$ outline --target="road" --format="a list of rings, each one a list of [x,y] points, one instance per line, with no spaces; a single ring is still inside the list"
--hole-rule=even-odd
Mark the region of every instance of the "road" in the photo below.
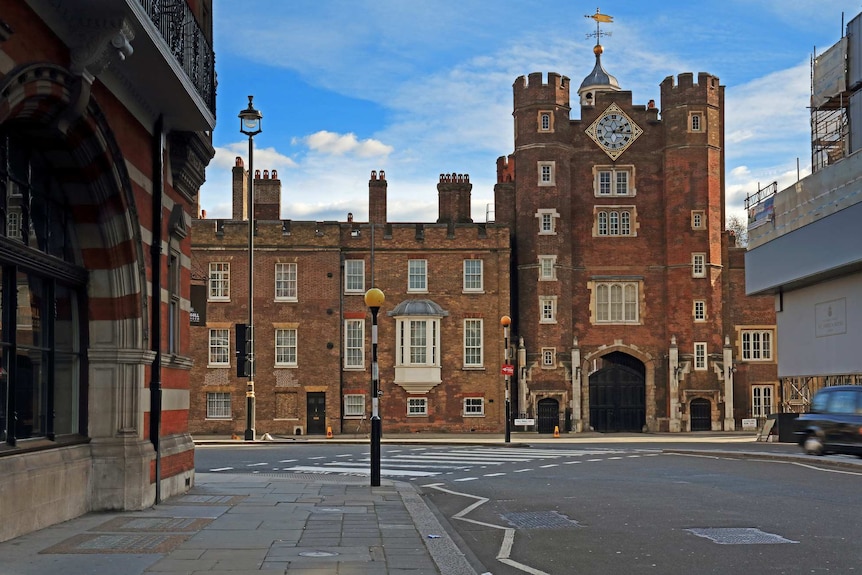
[[[413,482],[449,526],[449,530],[474,562],[478,571],[500,575],[519,574],[634,573],[845,573],[862,571],[862,547],[855,542],[862,527],[862,467],[832,467],[827,459],[810,457],[798,462],[673,452],[668,444],[635,443],[593,444],[578,443],[527,446],[473,445],[382,445],[382,477]],[[196,453],[198,471],[222,473],[331,473],[369,474],[368,445],[309,444],[268,446],[202,447]],[[798,449],[787,445],[686,446],[687,450],[762,450],[766,454],[785,453],[798,455]]]

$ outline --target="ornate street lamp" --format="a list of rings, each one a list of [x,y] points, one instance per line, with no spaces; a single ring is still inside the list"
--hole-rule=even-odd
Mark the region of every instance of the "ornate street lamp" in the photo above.
[[[380,486],[381,478],[381,436],[382,432],[381,421],[379,414],[379,394],[378,345],[378,334],[377,319],[379,310],[385,299],[384,292],[377,288],[371,288],[365,293],[364,300],[366,304],[370,309],[372,314],[372,377],[371,388],[372,406],[371,429],[371,453],[371,486]]]
[[[511,434],[510,423],[511,417],[510,394],[510,375],[509,371],[511,367],[509,364],[509,355],[508,330],[511,323],[511,318],[505,314],[500,320],[504,333],[504,365],[503,369],[505,376],[505,443],[510,443],[511,439]]]
[[[262,113],[253,107],[253,96],[249,95],[248,108],[239,113],[240,123],[240,132],[248,136],[249,147],[248,194],[248,322],[246,334],[246,364],[248,380],[246,394],[246,427],[244,437],[245,441],[253,441],[255,437],[255,403],[254,380],[255,370],[253,312],[254,277],[253,269],[254,257],[254,197],[253,140],[254,136],[262,132],[261,124]]]

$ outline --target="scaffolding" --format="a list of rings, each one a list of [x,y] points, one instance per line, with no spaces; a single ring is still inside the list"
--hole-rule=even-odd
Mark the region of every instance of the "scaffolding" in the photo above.
[[[850,150],[849,134],[850,92],[848,88],[848,40],[846,36],[819,56],[814,53],[811,58],[811,157],[812,172],[816,172],[846,157]]]

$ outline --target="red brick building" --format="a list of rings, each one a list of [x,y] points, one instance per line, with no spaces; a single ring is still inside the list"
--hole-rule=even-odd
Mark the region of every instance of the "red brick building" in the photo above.
[[[386,221],[386,178],[373,173],[369,185],[369,223],[279,221],[281,185],[275,173],[256,176],[255,297],[256,322],[256,420],[258,433],[347,433],[363,431],[362,418],[370,414],[370,317],[361,295],[373,285],[387,294],[380,318],[381,411],[385,429],[392,431],[503,431],[505,386],[499,367],[504,361],[500,317],[512,315],[509,356],[516,367],[511,381],[513,416],[532,421],[524,430],[668,431],[734,430],[746,419],[763,419],[776,409],[775,319],[772,297],[745,297],[743,249],[725,229],[724,149],[724,89],[715,76],[684,74],[661,82],[661,104],[638,105],[601,66],[601,46],[596,45],[596,67],[578,88],[579,119],[571,119],[570,79],[555,73],[517,78],[514,87],[515,151],[498,161],[494,222],[474,223],[470,220],[470,185],[466,176],[443,175],[438,183],[439,217],[436,223],[399,224]],[[245,379],[235,374],[236,326],[247,321],[247,174],[238,158],[233,182],[233,219],[194,221],[192,276],[203,291],[194,308],[205,311],[205,320],[192,329],[195,343],[190,426],[193,433],[238,433],[245,427]]]
[[[215,123],[215,86],[211,0],[129,2],[4,0],[0,14],[0,319],[0,508],[0,542],[96,510],[139,510],[190,488],[194,480],[194,446],[188,431],[189,381],[189,300],[191,240],[188,234],[205,168],[214,153],[210,135]]]
[[[372,286],[383,290],[386,299],[379,312],[380,413],[385,432],[457,431],[500,432],[504,427],[504,388],[500,368],[503,352],[501,317],[509,313],[509,228],[495,224],[473,223],[469,213],[471,186],[467,175],[444,174],[438,183],[439,217],[436,223],[390,223],[386,216],[387,179],[373,171],[369,183],[369,222],[324,222],[279,220],[281,185],[276,172],[256,171],[254,185],[256,223],[254,271],[255,428],[257,435],[367,434],[371,407],[371,316],[363,297]],[[245,435],[247,378],[237,372],[237,325],[248,324],[248,271],[247,173],[238,157],[233,178],[233,219],[193,221],[192,275],[201,296],[192,302],[198,315],[192,326],[193,356],[190,426],[192,433]]]
[[[772,298],[745,298],[743,251],[724,227],[724,89],[714,75],[685,73],[661,82],[661,104],[633,105],[631,92],[623,91],[601,64],[602,47],[595,45],[595,68],[578,89],[580,119],[570,119],[570,79],[555,73],[517,78],[514,87],[515,151],[498,160],[498,183],[495,188],[497,223],[509,226],[513,234],[513,330],[518,359],[516,409],[521,416],[533,418],[539,430],[653,431],[734,430],[745,418],[768,416],[776,396],[775,323]]]

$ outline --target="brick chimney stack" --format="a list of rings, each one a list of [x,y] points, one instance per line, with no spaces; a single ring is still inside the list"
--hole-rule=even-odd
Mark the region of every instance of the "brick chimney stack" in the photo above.
[[[232,169],[232,220],[247,220],[248,210],[248,174],[244,167],[244,163],[242,158],[237,156],[235,160],[235,165]]]
[[[439,201],[438,218],[437,223],[472,223],[471,212],[471,195],[472,185],[469,180],[469,174],[441,174],[437,188]]]
[[[261,220],[280,220],[280,207],[281,183],[278,177],[276,169],[271,171],[271,177],[269,170],[263,170],[262,178],[259,170],[255,170],[254,192],[255,200],[255,204],[254,208],[255,218]]]
[[[386,204],[387,192],[387,183],[385,177],[385,173],[382,169],[378,175],[378,171],[372,171],[369,183],[369,223],[374,224],[383,224],[387,223],[387,208]]]

